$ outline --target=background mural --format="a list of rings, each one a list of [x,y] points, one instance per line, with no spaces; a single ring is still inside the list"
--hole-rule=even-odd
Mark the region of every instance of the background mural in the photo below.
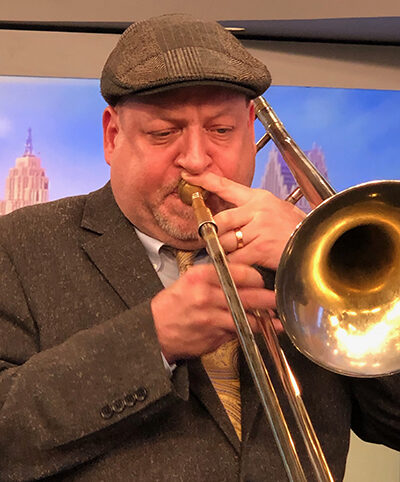
[[[105,103],[100,94],[98,80],[0,77],[0,215],[21,206],[88,192],[101,186],[108,180],[108,167],[102,157],[101,116]],[[383,91],[272,86],[267,92],[266,97],[296,141],[327,176],[337,191],[358,183],[376,179],[400,179],[400,91]],[[292,179],[274,146],[271,143],[258,154],[254,186],[267,188],[282,197],[292,190]],[[263,129],[259,123],[256,127],[256,138],[262,137]]]

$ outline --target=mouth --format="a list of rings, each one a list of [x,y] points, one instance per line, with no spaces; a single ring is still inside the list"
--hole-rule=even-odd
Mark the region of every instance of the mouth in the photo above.
[[[204,197],[206,205],[214,215],[224,209],[222,200],[217,196],[211,192],[204,191]],[[183,212],[188,212],[192,209],[191,205],[183,200],[179,192],[179,182],[165,195],[165,200],[169,198],[175,205],[175,199],[179,200],[179,209]]]
[[[176,214],[189,212],[193,209],[188,205],[183,202],[180,196],[177,188],[164,195],[164,199],[163,203],[170,206]]]

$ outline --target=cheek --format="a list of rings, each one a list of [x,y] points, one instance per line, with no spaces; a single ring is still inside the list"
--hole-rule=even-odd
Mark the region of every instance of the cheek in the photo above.
[[[135,203],[144,204],[151,204],[153,199],[157,199],[157,194],[162,187],[168,182],[166,169],[164,169],[162,159],[155,159],[152,157],[136,154],[131,151],[123,154],[118,157],[118,161],[111,165],[111,180],[114,190],[120,199],[123,199],[124,204],[134,205]]]
[[[124,214],[129,216],[133,206],[143,195],[142,188],[147,185],[144,181],[146,174],[144,165],[126,144],[118,147],[112,160],[110,170],[110,175],[111,183],[114,195],[118,203]]]
[[[111,179],[114,180],[114,184],[118,183],[121,188],[126,188],[130,186],[133,188],[139,188],[144,184],[142,180],[146,178],[146,169],[147,163],[140,149],[136,148],[130,143],[128,139],[124,137],[116,149],[111,164]]]

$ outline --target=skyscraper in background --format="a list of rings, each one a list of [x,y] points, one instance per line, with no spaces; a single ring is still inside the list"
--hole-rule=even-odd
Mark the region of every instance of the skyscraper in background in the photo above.
[[[263,177],[262,177],[260,187],[269,191],[281,199],[285,199],[297,186],[296,182],[288,167],[277,148],[273,146],[269,153]],[[328,175],[324,153],[321,147],[314,143],[311,150],[305,151],[305,153],[311,161],[323,176],[328,180]],[[307,201],[303,197],[296,205],[305,212],[308,213],[311,209]]]
[[[30,205],[42,203],[48,201],[48,191],[49,181],[44,169],[41,166],[41,159],[33,154],[32,134],[31,129],[28,129],[28,134],[23,155],[15,160],[15,166],[9,170],[9,174],[6,180],[5,199],[0,202],[0,215],[8,214],[18,208]]]

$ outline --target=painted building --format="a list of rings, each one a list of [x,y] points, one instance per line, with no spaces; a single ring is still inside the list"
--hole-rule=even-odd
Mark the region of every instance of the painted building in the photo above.
[[[44,169],[41,166],[41,159],[33,154],[32,134],[31,129],[28,129],[28,134],[23,155],[15,160],[15,166],[9,170],[9,174],[6,180],[5,199],[0,202],[0,215],[7,214],[17,209],[25,206],[47,202],[49,197],[49,190],[48,192],[49,181]]]
[[[285,199],[290,193],[294,191],[297,186],[297,184],[287,165],[283,159],[277,148],[274,145],[269,152],[264,174],[262,178],[260,187],[269,191],[281,199]],[[328,175],[324,153],[321,147],[314,143],[311,150],[305,151],[305,153],[311,161],[326,179],[328,179]],[[311,209],[307,201],[303,198],[296,204],[299,208],[308,213]]]

